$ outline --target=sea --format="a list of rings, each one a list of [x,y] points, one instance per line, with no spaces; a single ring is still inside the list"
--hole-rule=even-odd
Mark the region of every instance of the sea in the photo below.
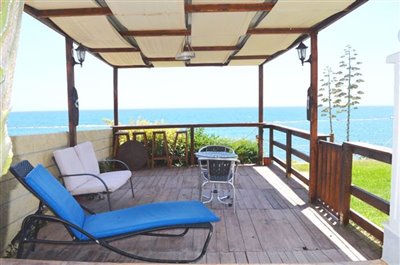
[[[120,125],[136,124],[144,120],[151,123],[174,124],[225,123],[258,122],[258,110],[255,106],[246,108],[216,108],[138,109],[124,109],[119,111]],[[363,106],[351,111],[350,128],[350,141],[361,142],[388,147],[392,146],[393,126],[393,106]],[[30,112],[11,112],[8,119],[8,131],[10,136],[23,135],[44,134],[68,131],[68,115],[66,111],[34,111]],[[309,130],[310,125],[306,118],[306,111],[304,107],[265,107],[264,112],[264,121],[303,130]],[[78,131],[106,129],[110,128],[109,124],[113,119],[113,110],[80,110]],[[231,138],[255,140],[259,129],[253,128],[206,128],[205,133]],[[335,142],[342,143],[346,138],[346,118],[345,114],[339,114],[333,121],[333,129],[335,136]],[[330,133],[328,118],[320,115],[318,123],[319,133],[326,134]],[[300,139],[293,139],[293,146],[307,153],[308,149],[308,142]],[[275,133],[274,138],[279,141],[285,142],[285,136],[281,133]],[[266,143],[268,140],[268,133],[265,133]]]

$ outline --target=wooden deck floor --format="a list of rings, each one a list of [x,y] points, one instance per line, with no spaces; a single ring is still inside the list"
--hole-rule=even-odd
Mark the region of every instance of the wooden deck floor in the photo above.
[[[214,233],[206,255],[198,263],[291,263],[320,263],[329,262],[337,264],[350,261],[374,260],[380,258],[380,248],[350,228],[345,228],[338,225],[318,208],[307,204],[307,191],[298,183],[292,179],[286,179],[278,167],[262,167],[240,166],[236,183],[237,191],[237,210],[235,215],[232,208],[215,202],[209,205],[222,220],[215,224]],[[183,200],[199,199],[198,182],[198,167],[189,168],[161,168],[134,172],[135,199],[133,199],[127,185],[112,195],[114,209],[158,201]],[[202,243],[205,234],[195,230],[182,239],[168,239],[149,237],[135,237],[116,242],[116,246],[143,254],[166,257],[189,257]],[[98,246],[61,246],[38,244],[36,250],[28,255],[28,259],[75,261],[108,262],[136,262],[131,259],[120,256]],[[40,237],[65,238],[65,230],[55,225],[48,225],[41,230]],[[83,203],[96,211],[106,211],[106,200],[90,200],[84,200]]]

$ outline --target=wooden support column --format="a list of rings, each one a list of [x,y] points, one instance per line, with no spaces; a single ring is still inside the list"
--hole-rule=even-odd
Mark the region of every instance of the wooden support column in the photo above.
[[[263,65],[259,65],[258,71],[259,79],[259,91],[258,112],[258,122],[263,124],[264,120],[263,109],[264,105],[263,100],[264,96],[263,95]],[[259,165],[263,165],[263,134],[264,128],[260,124],[258,132],[258,163]]]
[[[113,70],[113,91],[114,109],[114,125],[118,125],[119,123],[119,119],[118,115],[119,111],[118,102],[118,68],[114,67]]]
[[[73,42],[71,38],[66,37],[66,59],[67,81],[67,88],[68,108],[69,130],[69,146],[75,146],[77,143],[77,134],[75,122],[73,112],[75,102],[73,102],[74,82],[74,69],[73,46]]]
[[[317,186],[318,158],[318,53],[317,32],[310,33],[311,41],[311,54],[312,58],[311,63],[311,84],[310,125],[310,161],[309,184],[309,202],[315,202],[316,198],[317,190]]]

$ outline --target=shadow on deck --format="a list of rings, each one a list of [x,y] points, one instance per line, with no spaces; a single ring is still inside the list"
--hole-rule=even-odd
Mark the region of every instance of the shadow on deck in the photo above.
[[[318,207],[307,205],[307,190],[295,180],[285,178],[284,173],[276,166],[264,167],[240,166],[236,180],[237,196],[237,210],[235,215],[232,208],[215,202],[208,205],[222,220],[215,224],[214,233],[206,255],[197,263],[319,263],[328,262],[336,264],[351,261],[358,261],[379,259],[381,249],[352,228],[339,226],[335,220],[324,214]],[[135,197],[133,200],[127,185],[120,190],[112,194],[113,208],[116,209],[158,201],[191,200],[199,198],[198,177],[199,173],[197,166],[187,168],[159,168],[134,172]],[[166,257],[187,257],[199,248],[205,235],[196,230],[183,239],[168,239],[142,236],[129,238],[115,243],[116,246],[143,254]],[[27,259],[102,262],[138,262],[118,255],[95,245],[85,246],[74,246],[38,244],[35,251],[28,254]],[[65,228],[50,224],[41,229],[40,237],[66,238]],[[81,202],[97,212],[107,210],[106,200],[88,200],[81,197]],[[378,264],[382,261],[372,261],[368,264]]]

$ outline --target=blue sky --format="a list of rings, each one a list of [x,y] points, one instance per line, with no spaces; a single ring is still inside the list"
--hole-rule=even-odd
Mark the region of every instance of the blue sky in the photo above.
[[[202,67],[180,68],[134,69],[119,69],[119,104],[121,109],[140,108],[230,107],[258,106],[258,67]],[[358,51],[358,59],[363,62],[362,71],[365,82],[362,87],[365,93],[361,105],[393,105],[394,71],[393,65],[386,64],[386,56],[399,51],[400,44],[397,36],[400,29],[400,5],[398,0],[371,0],[339,21],[319,33],[319,66],[321,78],[323,68],[328,65],[336,70],[345,45],[349,44]],[[14,79],[14,86],[12,96],[12,111],[43,110],[67,110],[65,54],[65,39],[61,36],[28,15],[24,14],[23,18]],[[264,106],[306,106],[306,91],[309,85],[309,64],[302,66],[294,49],[264,66]],[[83,67],[75,66],[75,85],[78,90],[81,109],[113,109],[112,68],[88,54]]]

